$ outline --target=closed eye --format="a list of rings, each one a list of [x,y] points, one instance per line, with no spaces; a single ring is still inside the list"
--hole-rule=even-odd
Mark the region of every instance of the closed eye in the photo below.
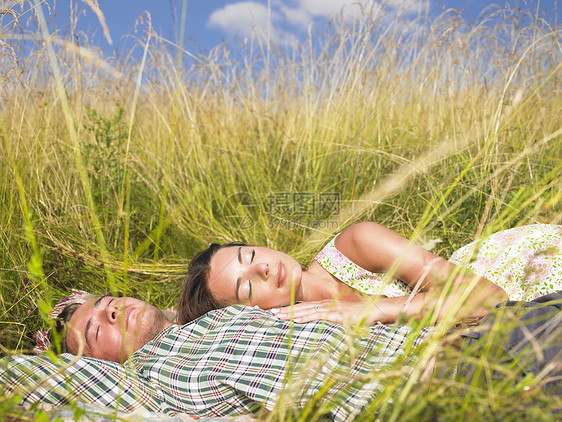
[[[246,252],[247,265],[251,265],[254,259],[255,255],[255,249],[250,250],[252,251],[248,250]]]
[[[106,307],[107,308],[109,307],[114,300],[115,298],[109,294],[104,294],[106,295],[102,296],[102,299],[106,297],[110,297],[110,300],[107,302]],[[99,324],[96,331],[95,340],[98,341],[100,329],[101,326]]]

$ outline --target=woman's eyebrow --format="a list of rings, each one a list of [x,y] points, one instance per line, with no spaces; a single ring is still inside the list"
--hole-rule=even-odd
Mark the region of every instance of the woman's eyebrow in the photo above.
[[[239,291],[241,282],[241,278],[239,277],[238,277],[236,282],[235,295],[237,302],[240,302],[239,295]]]

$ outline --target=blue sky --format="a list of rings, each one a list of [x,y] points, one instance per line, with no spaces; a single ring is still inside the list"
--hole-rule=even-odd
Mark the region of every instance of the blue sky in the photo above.
[[[185,47],[195,53],[197,49],[205,51],[224,41],[235,45],[251,35],[251,30],[266,31],[268,22],[272,22],[271,36],[280,40],[288,36],[303,38],[309,28],[313,30],[342,10],[345,17],[360,13],[358,3],[378,8],[381,2],[377,0],[262,0],[245,1],[223,0],[187,0],[185,39]],[[71,15],[75,15],[73,33],[81,37],[87,37],[90,43],[102,49],[109,55],[130,51],[135,40],[127,35],[142,37],[143,24],[137,25],[144,12],[150,15],[154,30],[165,38],[175,42],[178,38],[183,0],[73,0],[69,2],[58,0],[48,17],[53,18],[53,26],[63,31],[71,29]],[[427,12],[431,16],[439,14],[443,7],[460,9],[466,19],[474,19],[492,2],[479,0],[387,0],[383,3],[395,10],[399,8],[408,15],[414,17]],[[555,0],[516,1],[511,0],[500,4],[508,3],[539,12],[541,16],[554,24],[556,18],[554,10]],[[103,14],[109,35],[104,35],[104,26],[94,11],[96,2]],[[558,9],[556,22],[560,22],[561,13]],[[75,12],[70,14],[71,6]]]

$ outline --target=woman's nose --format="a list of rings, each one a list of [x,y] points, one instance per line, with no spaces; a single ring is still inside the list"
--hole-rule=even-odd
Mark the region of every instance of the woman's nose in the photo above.
[[[259,263],[261,264],[255,264],[255,270],[257,274],[261,279],[266,280],[269,278],[270,268],[269,270],[269,265],[264,263]]]

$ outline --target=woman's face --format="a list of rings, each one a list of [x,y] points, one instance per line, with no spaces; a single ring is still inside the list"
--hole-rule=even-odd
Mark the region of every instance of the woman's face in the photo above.
[[[291,303],[291,287],[294,283],[295,295],[295,301],[299,301],[302,294],[301,289],[302,269],[298,263],[287,254],[267,248],[250,246],[233,246],[220,249],[211,257],[208,286],[216,300],[225,305],[236,304],[242,304],[252,306],[258,305],[262,310]]]

